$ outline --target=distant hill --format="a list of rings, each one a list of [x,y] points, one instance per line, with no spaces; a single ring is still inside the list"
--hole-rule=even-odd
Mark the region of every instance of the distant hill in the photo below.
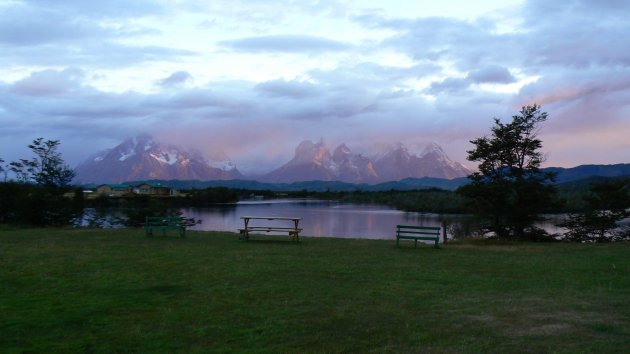
[[[543,170],[557,173],[556,183],[562,183],[581,180],[594,176],[605,177],[615,177],[630,176],[630,164],[626,163],[627,164],[597,165],[582,165],[571,168],[560,168],[556,167],[546,168]]]

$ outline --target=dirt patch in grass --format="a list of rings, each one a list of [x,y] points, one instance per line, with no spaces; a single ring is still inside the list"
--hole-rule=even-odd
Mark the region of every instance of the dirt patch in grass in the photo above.
[[[604,323],[613,326],[623,322],[608,311],[597,311],[591,306],[577,305],[570,309],[566,309],[567,303],[544,299],[527,298],[519,301],[514,299],[496,304],[492,312],[469,316],[472,320],[479,323],[494,332],[516,337],[531,336],[550,336],[579,335],[596,336],[598,325]]]

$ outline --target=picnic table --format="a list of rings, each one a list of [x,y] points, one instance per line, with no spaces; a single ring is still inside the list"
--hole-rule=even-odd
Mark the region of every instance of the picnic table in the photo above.
[[[250,233],[263,232],[269,233],[270,232],[287,232],[290,237],[295,241],[299,241],[299,233],[303,230],[299,227],[299,223],[302,218],[298,217],[288,217],[266,216],[242,216],[241,218],[244,222],[244,228],[239,229],[240,235],[240,239],[248,240]],[[262,220],[272,222],[264,225],[257,224],[256,226],[250,225],[251,220]],[[286,226],[287,222],[291,226]]]

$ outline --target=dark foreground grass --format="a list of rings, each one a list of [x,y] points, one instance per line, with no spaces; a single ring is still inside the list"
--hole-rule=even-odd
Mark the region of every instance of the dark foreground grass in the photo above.
[[[55,229],[9,230],[0,230],[0,353],[38,352],[143,353],[267,352],[272,353],[336,352],[415,353],[505,353],[582,352],[603,353],[626,352],[630,346],[630,244],[590,245],[568,244],[506,244],[486,243],[450,244],[440,248],[395,248],[395,242],[308,238],[296,245],[282,237],[246,242],[238,242],[236,234],[191,232],[187,238],[146,238],[141,230],[65,230]]]

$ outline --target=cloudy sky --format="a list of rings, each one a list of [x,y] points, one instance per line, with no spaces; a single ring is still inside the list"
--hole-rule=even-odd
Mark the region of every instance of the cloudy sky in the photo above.
[[[157,139],[195,146],[207,152],[222,149],[246,172],[276,167],[290,158],[296,145],[303,140],[323,140],[331,145],[346,142],[354,151],[367,151],[375,145],[400,141],[410,145],[434,140],[454,159],[464,163],[470,140],[488,133],[493,117],[508,119],[525,104],[539,103],[550,117],[541,130],[548,166],[630,162],[630,1],[622,0],[444,0],[440,1],[408,0],[133,0],[0,0],[0,157],[8,161],[29,156],[26,146],[36,137],[61,140],[63,157],[73,166],[98,150],[116,145],[126,138],[147,131]]]

